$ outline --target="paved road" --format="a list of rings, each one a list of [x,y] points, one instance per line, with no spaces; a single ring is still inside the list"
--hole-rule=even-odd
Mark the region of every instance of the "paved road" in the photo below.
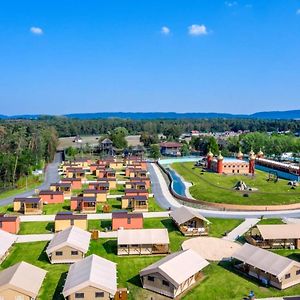
[[[251,212],[247,211],[226,211],[201,209],[197,209],[202,215],[206,217],[229,218],[236,218],[240,219],[253,218],[259,218],[263,217],[268,218],[282,218],[286,217],[293,218],[300,218],[300,210],[271,211],[255,211]],[[162,208],[167,208],[171,207],[173,209],[177,207],[181,206],[169,191],[168,186],[163,176],[161,171],[158,166],[152,163],[148,163],[148,169],[150,173],[150,177],[152,182],[152,188],[155,198]]]
[[[38,187],[37,188],[41,190],[44,189],[48,189],[51,183],[53,183],[59,181],[58,167],[62,159],[61,154],[62,153],[57,153],[53,162],[53,163],[48,164],[48,165],[46,169],[44,182]],[[35,189],[32,189],[25,192],[6,198],[0,200],[0,206],[5,206],[12,203],[15,197],[28,197],[34,194]]]
[[[243,235],[251,228],[261,220],[257,218],[248,218],[238,226],[236,227],[226,235],[223,239],[231,241],[236,241],[239,237]]]

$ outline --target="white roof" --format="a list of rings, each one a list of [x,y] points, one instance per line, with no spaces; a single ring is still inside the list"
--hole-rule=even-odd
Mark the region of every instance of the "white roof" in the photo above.
[[[257,225],[257,227],[263,239],[300,239],[300,224],[272,224],[268,225]]]
[[[91,235],[92,234],[80,228],[75,226],[71,226],[66,229],[55,234],[51,241],[50,242],[46,250],[46,252],[48,255],[53,252],[63,247],[68,246],[78,250],[84,253],[88,252]]]
[[[130,229],[126,230],[118,230],[118,245],[125,245],[140,244],[138,245],[147,244],[169,244],[169,238],[167,229]]]
[[[273,166],[278,166],[287,168],[292,169],[296,171],[300,170],[298,166],[285,163],[271,160],[263,158],[258,158],[255,160],[268,163],[275,165]]]
[[[94,255],[89,256],[82,260],[71,265],[68,273],[64,287],[63,292],[64,297],[67,297],[72,294],[86,287],[91,286],[96,288],[107,292],[114,296],[117,290],[117,282],[116,265],[115,263],[93,254]]]
[[[207,261],[194,251],[191,249],[183,250],[169,255],[155,263],[147,267],[140,272],[140,276],[142,276],[154,273],[159,273],[168,280],[176,287],[177,287],[182,283],[195,274],[200,271],[210,263]]]
[[[177,224],[182,224],[194,218],[197,218],[202,220],[208,223],[210,223],[209,221],[198,212],[197,211],[190,208],[188,208],[185,206],[181,206],[170,213],[170,215]]]
[[[9,288],[14,289],[20,292],[33,298],[36,298],[38,294],[43,281],[46,275],[47,271],[25,262],[20,262],[0,272],[0,292]]]
[[[16,240],[17,239],[16,235],[14,235],[5,231],[1,230],[0,231],[0,258],[5,255],[5,254],[10,248]]]
[[[266,272],[275,276],[280,279],[285,273],[288,270],[293,266],[296,266],[300,268],[300,263],[285,257],[279,255],[274,253],[246,243],[236,252],[234,253],[232,257],[237,259],[243,262]]]

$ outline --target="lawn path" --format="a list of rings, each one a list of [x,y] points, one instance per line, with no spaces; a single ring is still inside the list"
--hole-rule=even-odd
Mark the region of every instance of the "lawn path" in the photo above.
[[[17,235],[17,238],[16,243],[23,243],[32,242],[45,241],[49,241],[53,238],[54,234],[28,234],[24,235]]]
[[[236,240],[241,236],[246,233],[249,229],[259,222],[262,219],[254,218],[248,218],[238,226],[228,233],[223,239],[231,241],[235,241]]]

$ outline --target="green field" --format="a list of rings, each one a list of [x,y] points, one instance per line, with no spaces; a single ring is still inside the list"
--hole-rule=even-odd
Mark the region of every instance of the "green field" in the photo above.
[[[300,187],[293,190],[288,184],[287,180],[280,179],[276,182],[271,181],[267,181],[268,175],[267,173],[260,171],[256,171],[255,177],[243,175],[226,175],[209,172],[201,172],[201,169],[195,167],[191,161],[187,163],[175,163],[170,166],[177,172],[187,181],[193,184],[190,188],[191,195],[196,199],[212,202],[251,205],[267,205],[290,204],[300,202]],[[247,186],[258,189],[258,191],[248,192],[237,191],[233,189],[238,181],[244,181]],[[243,195],[248,193],[248,198]]]
[[[300,285],[283,291],[272,288],[266,288],[259,285],[256,281],[239,275],[234,271],[229,263],[212,263],[204,270],[205,278],[182,298],[186,300],[208,299],[213,300],[239,300],[247,296],[250,290],[254,291],[257,297],[264,297],[300,294]],[[108,259],[117,263],[118,275],[118,286],[129,288],[129,300],[142,299],[156,299],[154,293],[142,289],[138,274],[140,270],[161,258],[161,256],[119,257],[116,254],[116,240],[110,239],[101,239],[91,241],[88,255],[91,254],[96,254]],[[43,300],[53,299],[62,300],[61,292],[68,269],[68,265],[51,265],[45,253],[47,242],[37,242],[33,243],[23,243],[14,245],[9,256],[2,264],[0,268],[6,268],[22,260],[31,263],[48,271],[47,275],[40,293],[40,299]],[[167,218],[160,219],[155,218],[144,220],[144,228],[168,228],[172,252],[179,250],[182,242],[187,239],[178,231],[171,219]],[[230,231],[241,222],[240,220],[210,218],[211,224],[210,235],[220,237],[226,231]],[[30,222],[22,224],[22,231],[25,233],[41,232],[37,228],[44,229],[49,228],[51,223],[44,222],[38,223],[34,222],[29,226]],[[300,251],[278,250],[277,253],[291,258],[296,260],[300,260]],[[89,227],[97,223],[90,220]]]

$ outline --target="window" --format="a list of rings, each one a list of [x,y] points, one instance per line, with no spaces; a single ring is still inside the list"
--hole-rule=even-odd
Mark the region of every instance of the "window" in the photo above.
[[[162,284],[165,286],[169,286],[169,282],[164,280],[162,280]]]
[[[78,299],[83,299],[84,297],[84,293],[75,293],[75,298]]]
[[[296,270],[296,275],[300,275],[300,270]]]
[[[75,225],[74,224],[74,219],[71,219],[71,226]]]
[[[131,218],[129,216],[127,219],[127,224],[131,224]]]
[[[78,255],[78,251],[74,251],[76,250],[72,251],[71,250],[71,255]]]
[[[148,281],[150,281],[154,282],[154,277],[153,276],[149,276],[147,277]]]
[[[285,275],[285,279],[289,279],[291,277],[290,273],[289,273]]]
[[[15,295],[15,300],[24,300],[24,296],[20,295],[16,296]],[[0,298],[1,300],[1,296]],[[4,298],[2,299],[4,300]]]
[[[130,246],[134,247],[138,247],[138,244],[133,244]]]
[[[63,252],[61,251],[57,251],[55,252],[56,256],[62,256],[63,254]]]
[[[96,292],[95,294],[95,298],[103,298],[104,296],[104,292]]]
[[[0,228],[2,228],[3,224],[3,222],[0,222]]]

